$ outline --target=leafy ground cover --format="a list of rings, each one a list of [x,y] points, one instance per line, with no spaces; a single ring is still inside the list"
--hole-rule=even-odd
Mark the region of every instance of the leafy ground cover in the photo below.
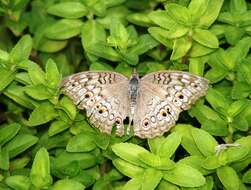
[[[212,190],[246,190],[251,189],[251,137],[250,133],[251,117],[251,56],[250,52],[251,42],[251,3],[244,0],[111,0],[1,0],[0,5],[0,173],[0,190],[81,190],[85,189],[104,190]],[[189,111],[182,113],[176,126],[163,137],[147,140],[143,140],[126,136],[121,138],[100,133],[89,125],[84,113],[78,111],[69,98],[61,94],[59,86],[62,77],[84,70],[112,70],[129,76],[135,66],[141,75],[154,71],[168,69],[188,71],[206,77],[210,82],[210,88],[206,97],[197,102]],[[220,144],[230,144],[234,146],[225,147]],[[221,146],[221,151],[215,150]]]

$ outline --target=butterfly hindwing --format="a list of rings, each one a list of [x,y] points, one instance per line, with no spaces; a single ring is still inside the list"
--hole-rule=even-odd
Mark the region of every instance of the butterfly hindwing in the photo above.
[[[64,93],[72,99],[79,109],[85,109],[90,122],[102,132],[110,134],[114,125],[116,126],[116,135],[124,135],[124,130],[123,121],[128,115],[128,109],[129,101],[128,103],[127,91],[128,79],[122,75],[114,72],[100,72],[83,72],[71,75],[63,80],[61,84]]]

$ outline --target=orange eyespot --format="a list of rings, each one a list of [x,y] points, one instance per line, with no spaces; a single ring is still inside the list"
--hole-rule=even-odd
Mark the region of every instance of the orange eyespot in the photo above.
[[[88,99],[93,96],[93,93],[89,91],[90,92],[86,92],[84,96],[85,99]]]
[[[143,124],[144,127],[148,127],[150,123],[149,119],[145,118],[147,119],[144,119]]]
[[[161,116],[166,117],[167,116],[167,112],[165,110],[161,110],[160,112]]]
[[[183,99],[185,97],[181,94],[179,94],[178,97],[179,99]]]
[[[106,112],[108,110],[104,107],[103,107],[101,108],[100,108],[98,112],[100,113],[98,114],[102,114]]]
[[[115,123],[118,125],[120,125],[122,122],[121,118],[116,117],[118,118],[115,119]]]

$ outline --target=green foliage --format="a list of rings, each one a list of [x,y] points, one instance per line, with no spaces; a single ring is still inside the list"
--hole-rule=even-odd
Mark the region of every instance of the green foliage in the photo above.
[[[3,0],[0,3],[0,132],[0,190],[40,190],[44,189],[57,190],[81,190],[85,189],[104,190],[186,190],[210,190],[215,189],[238,190],[249,190],[251,181],[251,138],[250,134],[251,118],[251,53],[251,4],[246,0],[148,0],[142,1],[122,0]],[[176,126],[168,133],[161,137],[145,140],[127,136],[119,137],[112,135],[101,134],[98,130],[90,126],[84,114],[78,110],[71,100],[60,93],[60,82],[64,76],[84,70],[112,70],[130,76],[135,67],[140,75],[155,71],[168,69],[188,71],[206,77],[210,82],[210,88],[206,96],[196,103],[189,111],[182,113]]]

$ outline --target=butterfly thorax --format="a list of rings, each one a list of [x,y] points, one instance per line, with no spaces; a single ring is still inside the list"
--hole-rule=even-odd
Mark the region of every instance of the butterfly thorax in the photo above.
[[[138,74],[134,73],[130,79],[129,83],[129,87],[128,91],[129,93],[130,107],[131,115],[134,115],[134,113],[136,109],[137,103],[137,99],[139,92],[139,84],[140,82]]]

